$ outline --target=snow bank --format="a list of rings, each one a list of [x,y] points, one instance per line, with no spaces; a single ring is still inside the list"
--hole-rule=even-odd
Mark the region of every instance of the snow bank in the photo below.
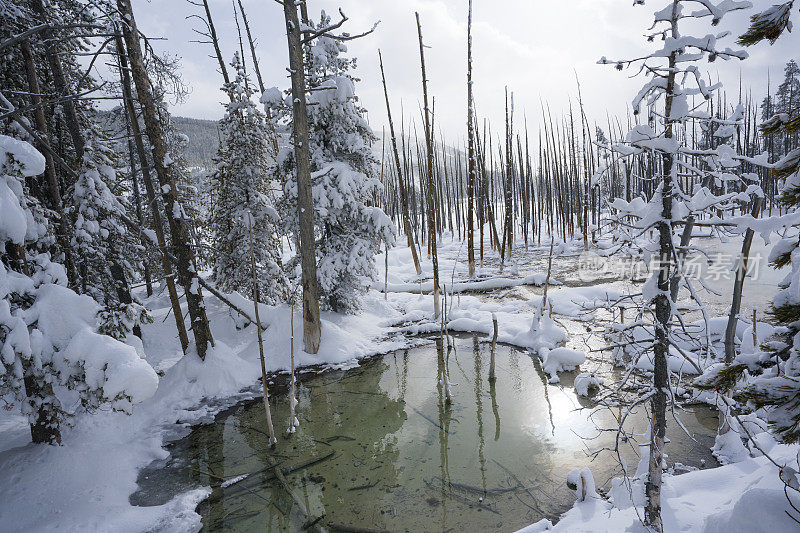
[[[530,340],[527,346],[544,360],[545,358],[544,350],[551,350],[567,341],[567,332],[553,320],[548,314],[537,318],[535,314],[531,319],[531,325],[529,330]]]
[[[61,376],[62,382],[66,384],[70,376],[82,374],[89,389],[100,390],[102,400],[111,402],[113,408],[130,413],[132,404],[139,403],[152,396],[158,387],[158,377],[149,363],[142,358],[134,347],[107,336],[94,332],[95,318],[99,305],[90,297],[77,294],[68,288],[54,284],[45,284],[39,288],[36,304],[26,310],[26,323],[35,324],[45,346],[50,345],[59,352],[51,357],[54,367]],[[32,338],[39,336],[32,334]]]
[[[574,382],[575,391],[579,396],[588,397],[591,389],[599,389],[602,383],[602,380],[590,372],[582,372],[575,377]]]
[[[0,135],[0,173],[10,173],[10,166],[17,165],[21,174],[25,177],[31,177],[41,175],[45,169],[45,157],[35,148],[28,142],[4,135]]]
[[[193,532],[199,530],[201,523],[193,508],[211,491],[206,488],[199,488],[180,495],[163,505],[151,507],[133,507],[127,497],[137,489],[137,471],[153,460],[166,458],[169,454],[163,449],[160,431],[149,426],[138,415],[129,416],[119,413],[99,412],[91,416],[80,417],[72,431],[64,432],[62,446],[25,446],[0,453],[0,471],[5,481],[0,486],[0,521],[3,531],[110,531],[126,533],[149,531]]]
[[[694,471],[679,475],[665,474],[662,492],[662,514],[664,531],[689,531],[701,533],[749,533],[755,531],[768,531],[772,533],[797,532],[797,524],[786,514],[792,510],[783,489],[784,484],[779,477],[779,471],[766,457],[758,456],[720,467]],[[544,531],[579,533],[593,533],[629,531],[645,531],[638,518],[643,515],[640,496],[635,497],[636,507],[631,504],[628,490],[617,477],[613,485],[611,502],[600,498],[576,502],[575,506],[564,514],[554,526],[542,521],[522,529],[518,533],[532,533]],[[774,445],[767,450],[777,462],[797,470],[799,445]],[[643,497],[643,486],[641,480],[632,480],[634,493]],[[789,493],[793,505],[800,508],[800,496],[790,489]],[[755,438],[771,438],[768,434],[763,433]]]
[[[472,281],[458,281],[450,283],[445,280],[440,282],[440,290],[449,294],[455,294],[470,291],[485,291],[516,287],[524,285],[543,286],[546,281],[546,274],[540,273],[535,273],[522,278],[495,277],[486,279]],[[397,282],[387,283],[387,292],[421,292],[430,293],[433,289],[433,280],[428,280],[419,283],[407,282]],[[562,285],[559,281],[551,279],[550,286]]]
[[[592,318],[594,310],[618,299],[624,294],[620,291],[606,286],[598,286],[561,288],[548,292],[548,306],[552,308],[552,313],[584,320]],[[529,301],[529,305],[537,309],[541,308],[542,296],[536,296]]]
[[[133,403],[139,403],[153,395],[158,387],[158,378],[151,366],[141,358],[134,347],[122,343],[111,337],[93,332],[88,328],[83,328],[73,336],[70,342],[62,353],[64,360],[83,369],[86,384],[91,388],[100,389],[104,398],[112,402],[112,407],[129,412]]]
[[[574,350],[564,347],[552,349],[544,348],[539,351],[543,361],[542,365],[544,372],[550,375],[550,382],[555,383],[559,381],[558,372],[574,370],[576,367],[585,362],[586,356],[584,352]]]

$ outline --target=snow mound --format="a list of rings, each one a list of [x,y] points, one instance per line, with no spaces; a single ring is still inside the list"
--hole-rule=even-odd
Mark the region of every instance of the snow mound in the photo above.
[[[573,370],[585,361],[587,355],[583,352],[563,347],[552,349],[545,348],[539,352],[543,360],[542,368],[550,377],[550,382],[553,383],[560,381],[557,372]]]
[[[749,451],[745,446],[739,433],[733,429],[729,429],[728,431],[722,434],[718,434],[715,438],[715,443],[712,449],[712,453],[722,465],[739,462],[749,457]]]
[[[153,395],[158,387],[158,377],[150,365],[141,358],[134,347],[120,342],[108,336],[96,333],[85,327],[73,336],[63,353],[64,360],[83,369],[86,384],[90,387],[101,390],[104,398],[111,401],[113,408],[129,412],[132,403],[139,403]]]
[[[28,142],[4,135],[0,135],[0,173],[5,174],[15,162],[20,168],[20,173],[25,177],[30,177],[37,176],[45,172],[45,157]]]
[[[706,518],[702,528],[702,533],[721,533],[767,531],[773,532],[796,531],[797,524],[792,522],[784,511],[786,507],[786,498],[772,490],[757,488],[746,490],[730,509],[718,512]],[[794,497],[792,502],[797,503],[798,498]]]
[[[576,392],[579,396],[588,397],[591,389],[599,389],[603,381],[593,373],[587,372],[582,372],[575,377],[574,381],[574,385]]]
[[[567,332],[550,317],[546,315],[538,319],[534,317],[529,332],[530,338],[527,343],[527,346],[544,360],[544,350],[552,350],[567,340]]]
[[[185,408],[195,404],[198,398],[214,398],[235,395],[245,386],[253,384],[260,371],[255,359],[246,360],[239,356],[223,342],[217,340],[214,347],[209,349],[203,361],[195,353],[188,353],[169,369],[161,382],[158,394],[164,398],[184,398]]]
[[[574,488],[576,495],[577,501],[581,502],[591,498],[593,499],[600,498],[596,491],[595,481],[590,469],[587,466],[582,469],[574,468],[567,475],[567,483],[570,488]]]
[[[578,319],[586,320],[592,318],[595,309],[604,307],[610,301],[617,300],[622,296],[622,292],[605,286],[592,286],[588,287],[567,287],[549,291],[547,302],[553,313]],[[529,301],[529,305],[537,309],[541,308],[542,296],[536,296]]]

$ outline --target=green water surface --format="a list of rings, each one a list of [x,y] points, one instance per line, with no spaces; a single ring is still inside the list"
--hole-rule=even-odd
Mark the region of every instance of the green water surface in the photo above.
[[[599,408],[574,393],[571,373],[562,374],[561,384],[549,385],[536,359],[526,352],[501,344],[496,348],[497,381],[488,383],[490,344],[480,336],[454,337],[452,349],[439,339],[428,345],[379,357],[348,370],[327,372],[299,384],[298,432],[289,438],[283,433],[288,425],[288,394],[272,397],[272,414],[280,438],[274,450],[269,448],[262,400],[243,403],[221,414],[213,424],[198,426],[187,437],[170,444],[171,458],[153,464],[139,474],[140,490],[131,497],[133,504],[158,505],[184,490],[200,486],[211,486],[211,496],[199,505],[205,531],[301,531],[305,521],[289,494],[278,485],[269,465],[276,461],[285,470],[318,458],[323,460],[287,474],[286,478],[321,526],[354,531],[511,531],[545,517],[554,519],[571,506],[576,496],[564,483],[570,468],[590,466],[599,486],[621,471],[615,453],[597,451],[614,446],[615,432],[598,430],[616,427],[621,409]],[[715,464],[709,451],[716,428],[716,413],[697,405],[678,414],[690,437],[669,417],[669,461],[697,467]],[[631,417],[625,428],[641,433],[647,425],[644,410]],[[635,443],[623,443],[622,453],[632,470],[638,460]],[[448,404],[439,377],[444,367],[448,367],[453,401]],[[223,488],[223,482],[247,474],[246,478]]]

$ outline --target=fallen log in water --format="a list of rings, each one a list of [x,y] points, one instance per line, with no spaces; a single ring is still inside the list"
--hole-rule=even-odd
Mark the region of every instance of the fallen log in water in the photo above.
[[[328,524],[328,526],[331,531],[335,531],[343,533],[393,533],[388,530],[366,528],[358,526],[351,526],[340,524]]]
[[[288,467],[280,468],[278,464],[272,465],[241,476],[235,476],[226,480],[219,476],[195,469],[194,470],[223,482],[224,487],[236,487],[228,492],[224,495],[229,497],[241,491],[252,492],[250,487],[239,484],[246,480],[252,480],[254,476],[263,473],[267,473],[269,477],[260,480],[261,483],[270,481],[273,477],[277,477],[274,471],[277,467],[283,475],[288,475],[302,469],[322,462],[334,456],[336,451],[332,451],[323,455],[309,459]]]

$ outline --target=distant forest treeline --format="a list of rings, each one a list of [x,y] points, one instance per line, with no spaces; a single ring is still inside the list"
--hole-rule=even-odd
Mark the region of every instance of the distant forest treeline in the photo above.
[[[218,127],[218,121],[212,120],[172,116],[171,121],[177,131],[188,137],[188,145],[182,155],[189,167],[201,167],[207,169],[214,167],[213,158],[217,153],[220,141]],[[112,110],[99,112],[100,117],[106,131],[124,131],[124,124],[115,124],[115,118],[120,116]]]

